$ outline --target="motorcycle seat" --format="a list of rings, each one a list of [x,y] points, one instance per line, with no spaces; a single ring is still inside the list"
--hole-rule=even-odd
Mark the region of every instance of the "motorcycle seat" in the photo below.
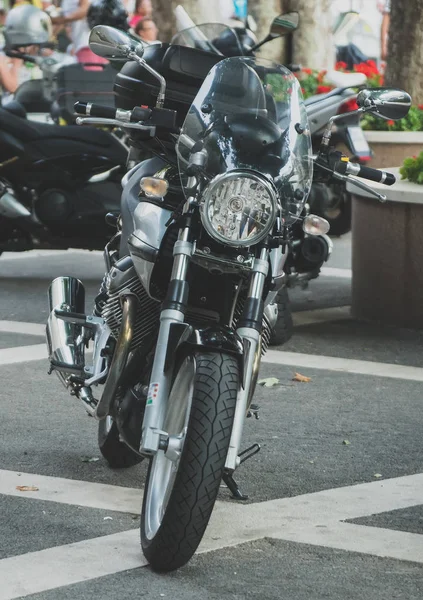
[[[334,89],[327,93],[321,94],[317,94],[306,99],[305,102],[305,106],[309,106],[316,103],[322,102],[329,98],[336,96],[341,96],[345,92],[345,88],[341,88],[339,87]]]
[[[119,141],[108,132],[91,127],[86,127],[73,125],[63,126],[34,122],[15,115],[4,108],[0,108],[0,130],[9,133],[23,143],[34,142],[38,143],[44,141],[54,140],[58,143],[63,142],[64,148],[68,142],[76,142],[87,145],[87,152],[92,152],[99,151],[118,162],[125,161],[127,153]]]

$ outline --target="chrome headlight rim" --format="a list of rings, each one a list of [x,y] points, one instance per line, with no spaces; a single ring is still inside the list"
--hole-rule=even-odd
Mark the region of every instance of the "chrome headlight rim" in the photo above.
[[[243,248],[256,245],[267,236],[273,227],[276,220],[277,213],[277,209],[279,205],[279,196],[275,187],[271,181],[262,174],[255,171],[251,171],[244,169],[235,169],[218,175],[210,181],[203,193],[200,209],[200,213],[203,226],[210,237],[219,242],[225,245],[236,248]],[[234,241],[220,234],[216,230],[211,223],[207,211],[208,205],[211,199],[213,191],[224,182],[238,177],[243,177],[251,180],[264,186],[268,194],[271,201],[272,212],[264,229],[250,239]]]

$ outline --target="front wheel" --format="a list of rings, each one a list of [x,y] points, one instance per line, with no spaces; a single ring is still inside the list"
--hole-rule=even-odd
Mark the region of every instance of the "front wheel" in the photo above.
[[[188,562],[200,543],[210,518],[219,489],[230,441],[239,383],[238,362],[234,356],[221,353],[194,353],[183,361],[177,370],[169,397],[164,422],[164,430],[174,439],[182,439],[182,449],[179,456],[161,450],[151,459],[145,485],[141,519],[141,543],[144,554],[154,570],[169,571],[179,568]]]

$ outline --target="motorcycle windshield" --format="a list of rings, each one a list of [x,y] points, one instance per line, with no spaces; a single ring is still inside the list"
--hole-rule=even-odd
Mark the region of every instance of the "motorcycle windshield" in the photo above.
[[[306,111],[299,83],[295,76],[285,67],[261,59],[239,57],[222,60],[209,72],[187,114],[177,145],[177,151],[181,179],[186,197],[192,194],[192,189],[187,188],[187,178],[195,171],[199,184],[200,195],[219,176],[235,171],[234,176],[247,172],[254,177],[258,177],[273,189],[282,210],[282,216],[288,222],[297,218],[304,208],[311,186],[313,168],[311,142]]]
[[[217,23],[208,23],[188,28],[176,34],[171,41],[171,45],[178,45],[203,50],[221,56],[243,56],[243,50],[239,38],[235,30],[223,24]]]

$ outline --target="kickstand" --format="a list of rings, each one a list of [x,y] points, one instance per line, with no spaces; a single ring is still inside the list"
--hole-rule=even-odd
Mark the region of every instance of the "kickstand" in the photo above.
[[[222,477],[223,481],[228,488],[232,494],[232,499],[243,501],[248,499],[248,495],[243,495],[238,485],[229,471],[225,471]]]
[[[232,494],[232,498],[236,500],[247,500],[249,496],[242,493],[237,483],[233,477],[233,471],[225,470],[225,471],[222,477],[223,481],[228,488]],[[256,443],[239,454],[240,462],[239,464],[241,464],[259,452],[261,448],[259,444]]]

